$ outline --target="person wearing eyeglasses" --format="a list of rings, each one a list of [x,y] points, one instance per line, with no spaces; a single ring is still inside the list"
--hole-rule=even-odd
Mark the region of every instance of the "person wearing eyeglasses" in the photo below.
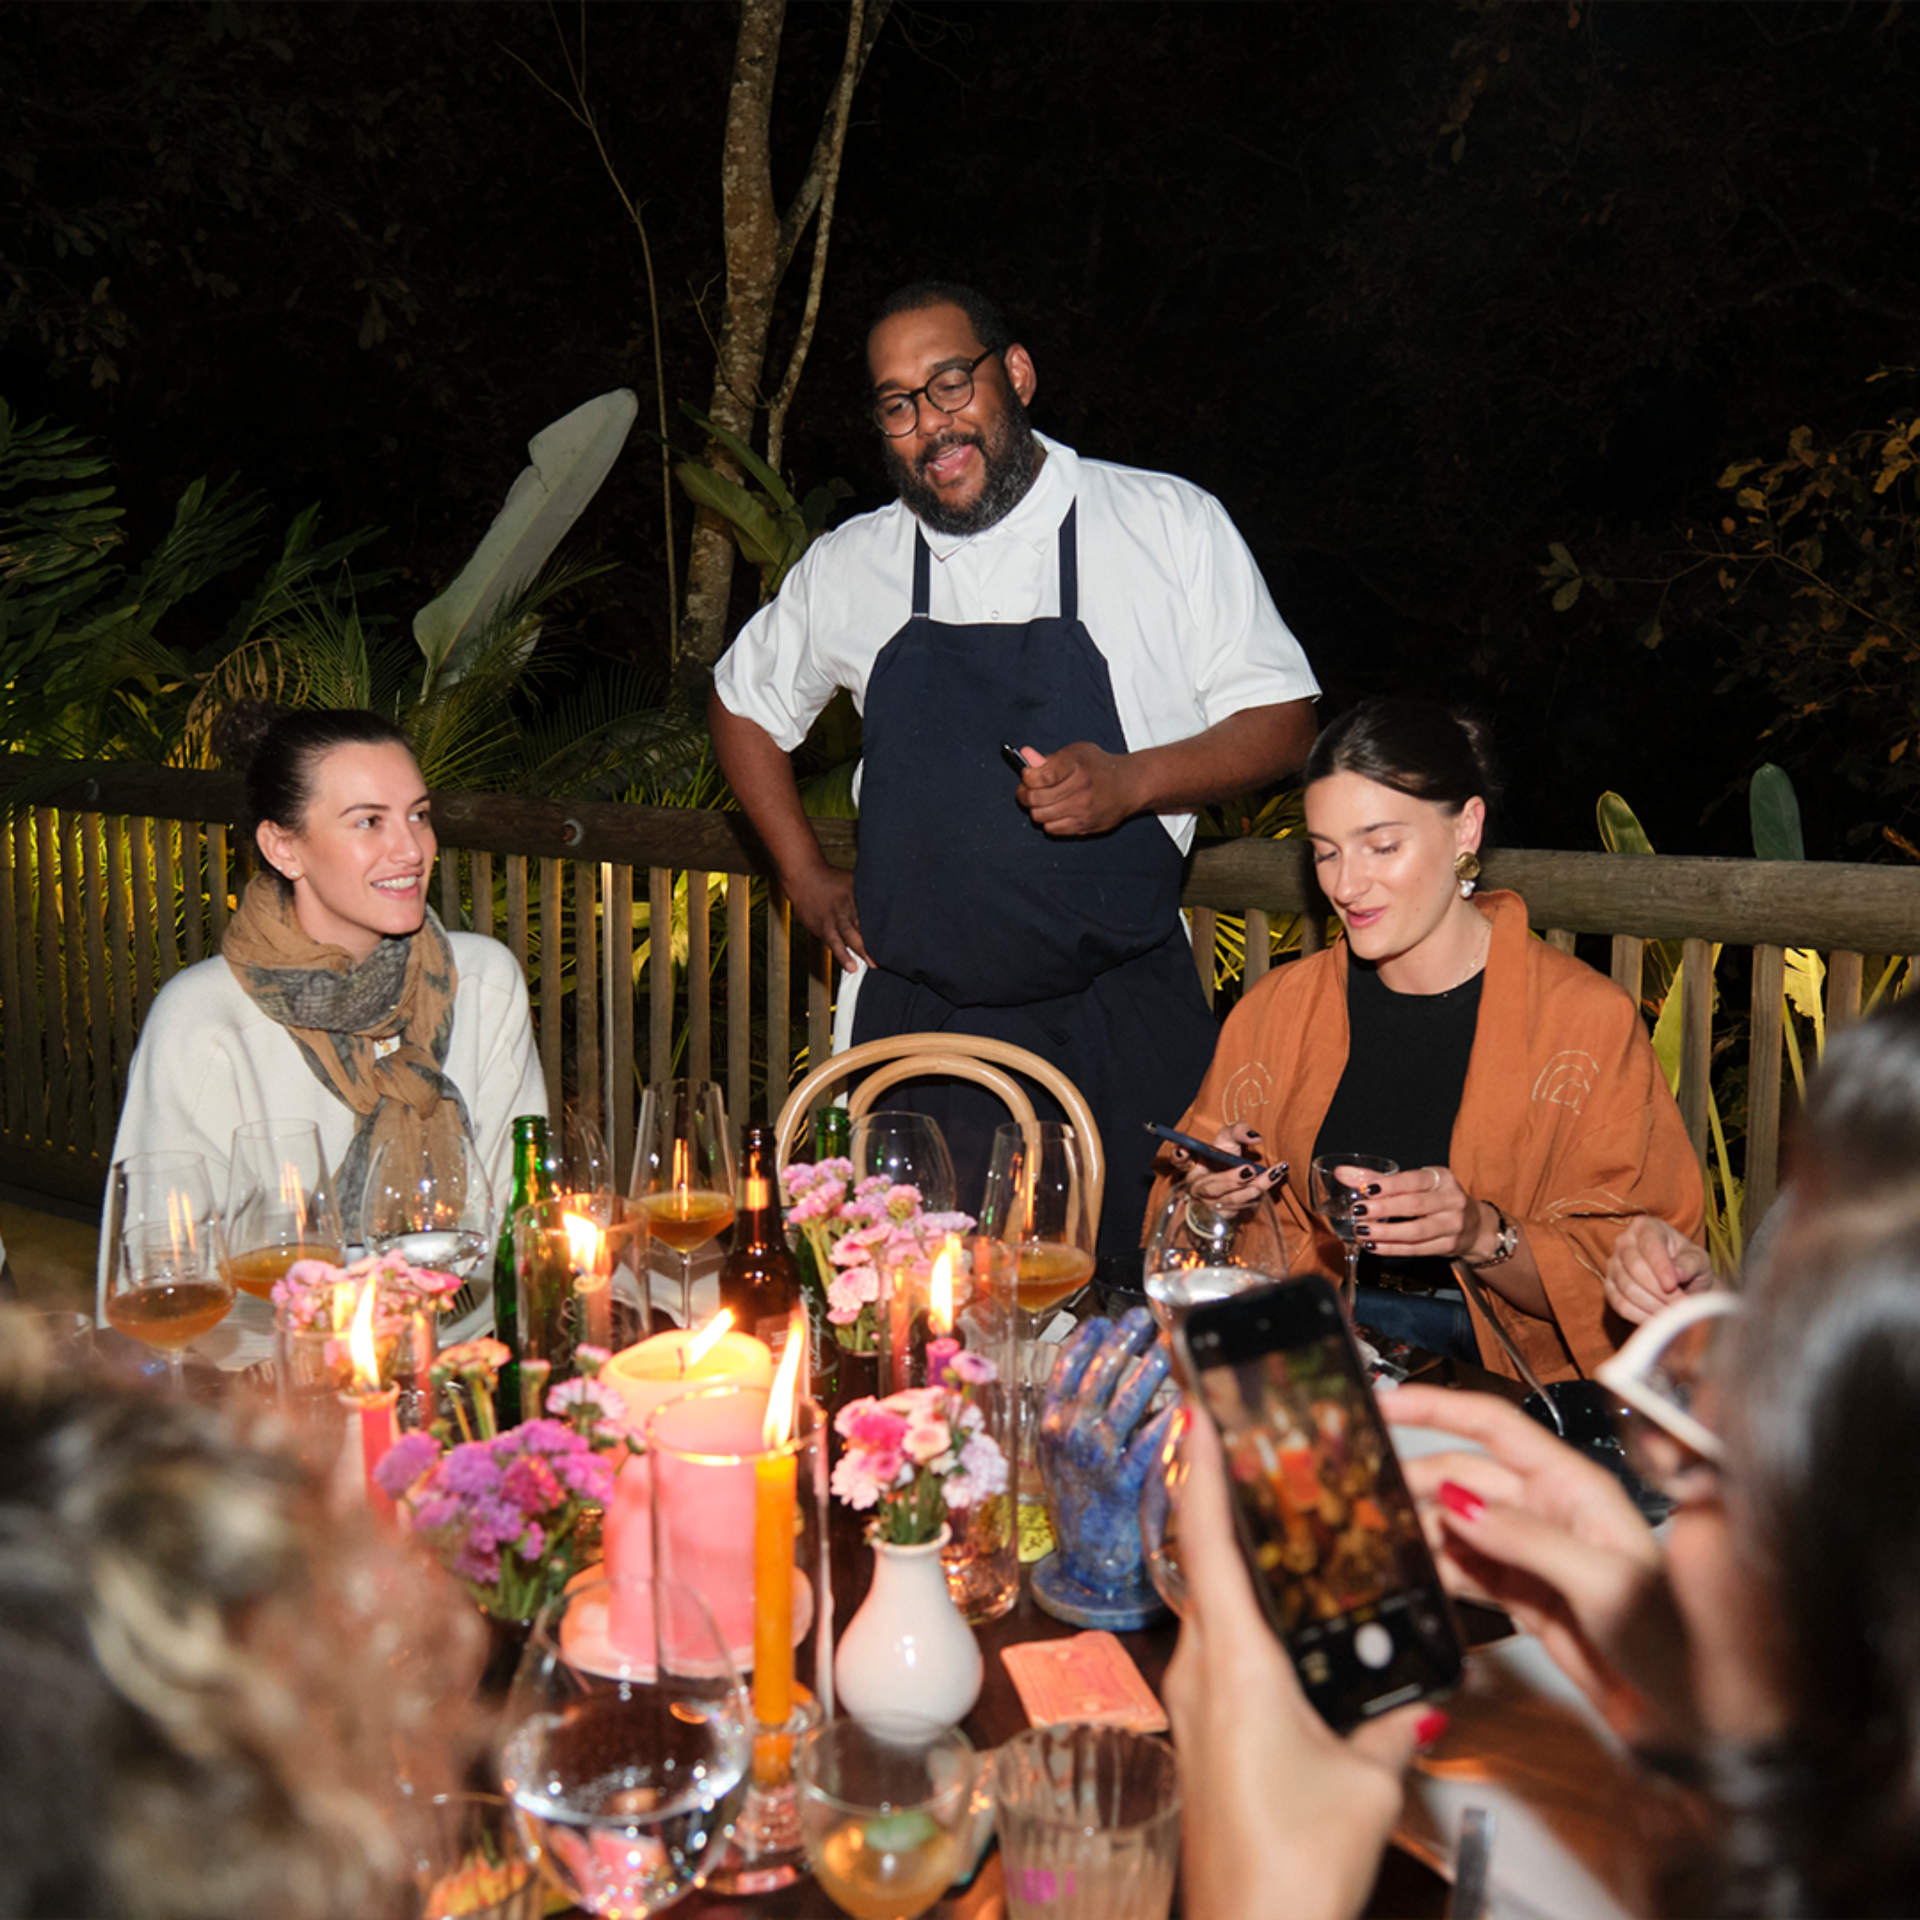
[[[1133,1251],[1153,1152],[1141,1124],[1185,1109],[1217,1037],[1178,907],[1194,807],[1257,790],[1300,765],[1312,740],[1316,680],[1219,502],[1185,481],[1089,459],[1030,426],[1037,368],[991,301],[967,286],[921,281],[886,300],[868,338],[868,414],[897,500],[818,539],[717,665],[709,718],[717,755],[803,923],[861,975],[852,1039],[947,1028],[1021,1044],[1058,1064],[1089,1098],[1110,1159],[1103,1252]],[[803,812],[789,757],[837,688],[850,689],[863,717],[859,862],[851,875],[828,864]],[[913,1094],[948,1132],[964,1191],[979,1191],[998,1104],[975,1088]]]

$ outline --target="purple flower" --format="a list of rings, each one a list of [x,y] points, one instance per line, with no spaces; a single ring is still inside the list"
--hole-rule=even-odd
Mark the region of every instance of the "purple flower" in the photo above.
[[[984,1355],[964,1349],[954,1355],[948,1367],[960,1382],[972,1385],[991,1383],[997,1376],[997,1370],[993,1362]]]
[[[375,1467],[375,1478],[379,1486],[391,1497],[397,1498],[440,1458],[440,1447],[430,1434],[414,1432],[403,1435]]]
[[[500,1470],[494,1456],[492,1443],[485,1441],[464,1442],[453,1448],[442,1461],[439,1471],[440,1484],[450,1493],[477,1496],[495,1493],[500,1483]]]

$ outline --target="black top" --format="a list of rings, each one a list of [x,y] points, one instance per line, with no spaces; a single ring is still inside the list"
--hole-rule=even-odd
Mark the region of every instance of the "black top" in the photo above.
[[[1315,1144],[1315,1154],[1358,1152],[1394,1159],[1403,1170],[1449,1164],[1451,1139],[1476,1029],[1484,972],[1443,994],[1398,994],[1382,983],[1373,967],[1349,956],[1347,1004],[1350,1037],[1347,1063]],[[1424,1284],[1452,1284],[1443,1262],[1422,1260],[1396,1263]],[[1381,1277],[1369,1270],[1378,1263],[1362,1258],[1362,1282]]]

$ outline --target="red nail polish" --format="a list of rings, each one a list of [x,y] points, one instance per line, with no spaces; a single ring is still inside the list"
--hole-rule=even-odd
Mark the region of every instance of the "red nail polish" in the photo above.
[[[1450,1717],[1443,1711],[1434,1708],[1421,1717],[1414,1730],[1416,1745],[1424,1749],[1436,1744],[1446,1733],[1450,1726]]]
[[[1486,1510],[1486,1502],[1477,1494],[1458,1483],[1445,1480],[1438,1489],[1438,1498],[1446,1509],[1460,1518],[1470,1522],[1479,1519]]]

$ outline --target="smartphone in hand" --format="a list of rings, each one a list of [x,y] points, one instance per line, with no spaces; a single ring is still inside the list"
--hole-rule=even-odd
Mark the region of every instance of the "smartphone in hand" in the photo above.
[[[1176,1330],[1175,1342],[1190,1393],[1220,1430],[1241,1542],[1263,1608],[1292,1659],[1309,1699],[1336,1730],[1458,1685],[1464,1647],[1383,1421],[1343,1323],[1334,1287],[1316,1274],[1195,1306]]]

